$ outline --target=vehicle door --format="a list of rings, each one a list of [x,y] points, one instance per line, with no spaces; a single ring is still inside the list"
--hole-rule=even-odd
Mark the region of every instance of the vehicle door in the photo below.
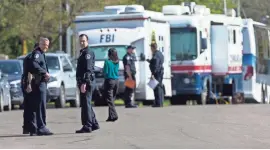
[[[65,86],[65,88],[66,92],[65,90],[67,96],[71,96],[75,95],[76,92],[75,88],[76,90],[76,82],[75,75],[75,71],[71,64],[69,60],[66,56],[60,56],[60,59],[62,64],[62,68],[64,73],[62,78],[63,78]]]

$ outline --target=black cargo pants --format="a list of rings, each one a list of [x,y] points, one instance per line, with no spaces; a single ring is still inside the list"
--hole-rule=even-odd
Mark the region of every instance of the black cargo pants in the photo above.
[[[117,119],[118,117],[115,107],[114,100],[115,102],[116,95],[118,91],[119,83],[118,79],[105,79],[104,86],[104,97],[108,104],[109,108],[109,114],[108,119],[111,120]]]

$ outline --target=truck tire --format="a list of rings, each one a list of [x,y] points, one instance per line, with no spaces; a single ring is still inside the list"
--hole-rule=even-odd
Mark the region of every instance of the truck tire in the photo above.
[[[270,101],[269,103],[270,100],[269,101],[268,90],[267,86],[266,84],[265,91],[265,95],[266,103],[269,104],[270,104]]]
[[[267,103],[266,98],[266,93],[263,87],[264,87],[262,84],[261,89],[261,94],[262,104],[266,104]]]
[[[59,99],[56,99],[55,103],[55,107],[58,108],[64,108],[65,106],[66,101],[65,98],[65,89],[63,85],[61,85],[60,90],[60,94],[58,98]]]
[[[142,102],[144,106],[154,105],[152,104],[154,104],[154,100],[143,100]]]
[[[3,112],[4,110],[4,99],[3,92],[1,92],[0,97],[0,112]]]
[[[202,105],[206,105],[209,98],[209,82],[206,80],[205,79],[203,87],[203,91],[200,96],[199,96],[197,100],[197,104]]]
[[[9,95],[8,100],[8,106],[6,106],[5,105],[4,110],[9,111],[11,111],[12,107],[11,101],[11,97]]]
[[[102,91],[98,90],[94,90],[93,97],[95,107],[96,106],[108,106],[107,101],[105,101],[104,95]]]
[[[172,96],[172,98],[170,100],[171,105],[186,105],[187,100],[186,96]]]

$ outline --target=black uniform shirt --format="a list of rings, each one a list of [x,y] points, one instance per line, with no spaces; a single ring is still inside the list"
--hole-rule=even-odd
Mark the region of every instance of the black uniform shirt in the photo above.
[[[91,47],[87,47],[80,50],[80,55],[77,62],[76,79],[78,84],[82,84],[92,80],[91,77],[92,76],[94,76],[95,57],[95,56],[94,52],[89,48]]]
[[[30,72],[33,74],[38,74],[42,76],[43,76],[47,73],[45,72],[49,72],[48,69],[46,61],[46,57],[44,52],[39,48],[35,49],[32,53],[31,60],[32,64],[31,64],[32,66]]]
[[[130,68],[131,74],[136,74],[136,69],[135,62],[137,61],[136,58],[135,54],[131,54],[127,53],[123,58],[123,62],[125,74],[126,74],[126,67],[124,66],[128,65]]]
[[[149,65],[152,75],[154,75],[163,71],[164,56],[163,55],[160,51],[157,50],[153,55],[152,59],[150,61],[150,65]]]

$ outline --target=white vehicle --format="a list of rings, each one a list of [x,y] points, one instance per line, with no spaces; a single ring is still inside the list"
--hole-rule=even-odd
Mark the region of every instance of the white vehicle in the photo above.
[[[126,47],[131,44],[136,46],[136,50],[137,60],[136,64],[137,70],[136,78],[137,84],[135,95],[136,100],[146,102],[153,102],[154,98],[154,94],[152,89],[146,84],[149,82],[151,74],[149,67],[149,63],[145,60],[152,57],[150,46],[152,40],[156,40],[160,51],[162,52],[165,58],[164,67],[164,76],[163,83],[165,87],[167,97],[171,97],[171,81],[170,58],[170,41],[169,30],[170,32],[169,24],[162,18],[164,17],[162,13],[144,10],[144,7],[139,5],[132,5],[126,6],[107,6],[104,8],[104,12],[96,12],[76,17],[75,21],[76,45],[76,49],[79,50],[80,48],[77,41],[80,34],[87,34],[89,38],[89,43],[95,54],[97,67],[103,67],[104,61],[108,56],[108,50],[111,46],[117,49],[120,61],[126,53]],[[123,64],[121,60],[120,65],[120,73],[123,74]],[[125,79],[121,78],[122,82]]]
[[[169,21],[171,29],[171,40],[172,76],[172,90],[173,95],[171,101],[172,104],[186,104],[186,100],[197,100],[197,104],[206,104],[213,93],[217,95],[221,92],[225,96],[231,96],[235,93],[241,91],[242,59],[242,38],[241,29],[242,19],[234,16],[219,15],[210,13],[210,9],[202,5],[197,5],[193,2],[190,3],[182,3],[182,5],[167,5],[163,7],[162,11],[167,21]]]
[[[244,70],[243,77],[243,84],[245,95],[245,99],[247,102],[258,103],[269,103],[270,95],[269,91],[270,87],[270,74],[269,70],[270,62],[270,49],[269,45],[270,41],[270,37],[269,30],[270,32],[270,27],[258,22],[256,22],[251,19],[246,19],[242,22],[244,22],[243,36],[244,40],[243,47],[244,45],[243,54],[243,66]]]

